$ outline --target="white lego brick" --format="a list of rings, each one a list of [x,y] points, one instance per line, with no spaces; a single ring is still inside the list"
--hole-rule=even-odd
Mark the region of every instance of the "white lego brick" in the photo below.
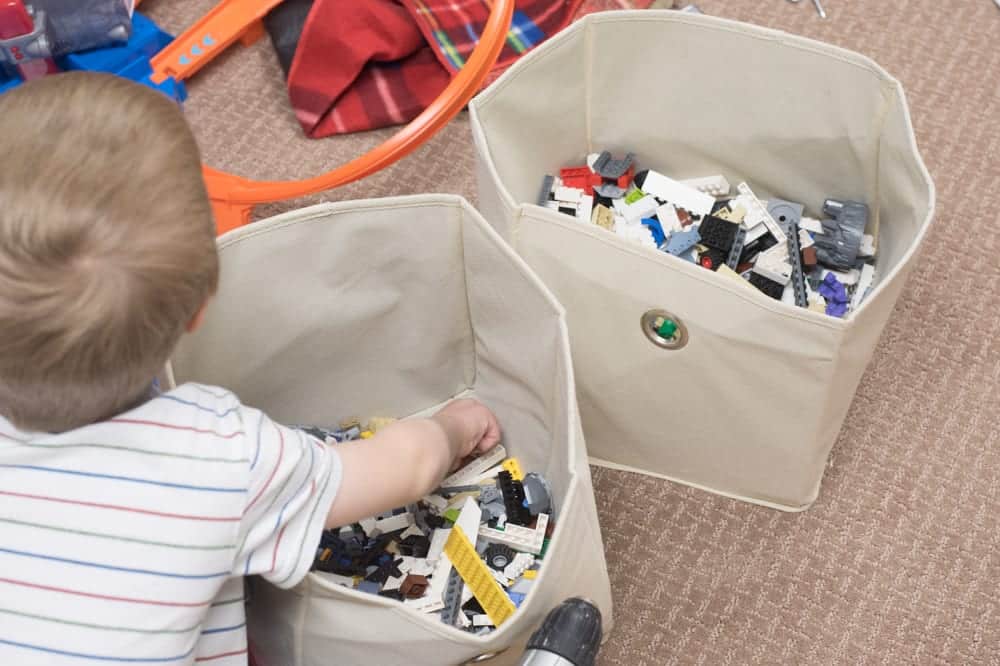
[[[650,230],[639,222],[630,223],[623,220],[615,222],[614,231],[616,234],[630,241],[655,249],[657,246]]]
[[[787,246],[779,244],[762,253],[756,258],[752,271],[783,285],[787,285],[791,277],[792,267],[788,261]]]
[[[799,233],[800,249],[804,250],[805,249],[814,245],[815,243],[812,237],[809,232],[804,229],[800,228]]]
[[[412,513],[405,512],[400,514],[389,517],[376,520],[374,527],[378,533],[383,534],[399,530],[403,530],[413,526],[415,522]]]
[[[473,616],[472,621],[473,626],[482,627],[488,627],[495,626],[487,614],[478,614]]]
[[[556,201],[568,204],[578,204],[581,198],[584,194],[584,190],[578,188],[561,186],[555,189],[554,197]]]
[[[436,564],[429,561],[425,558],[414,558],[415,560],[411,566],[409,573],[417,575],[429,576],[433,574]]]
[[[441,485],[443,487],[450,487],[475,484],[474,479],[480,475],[489,468],[499,464],[507,457],[507,453],[503,445],[498,445],[472,461],[464,467],[451,475],[444,480]]]
[[[491,568],[490,567],[490,571],[495,580],[503,587],[509,587],[512,581],[506,577],[503,573]]]
[[[616,215],[616,220],[618,216],[624,217],[625,210],[627,209],[628,204],[626,204],[623,198],[612,199],[612,206]]]
[[[435,612],[444,608],[443,595],[447,585],[447,578],[452,568],[452,564],[448,556],[441,552],[433,571],[429,579],[429,584],[423,596],[417,599],[404,599],[403,603],[419,611],[427,613]]]
[[[546,528],[548,523],[548,514],[539,514],[535,530],[518,525],[508,524],[503,531],[483,526],[479,527],[479,536],[492,543],[500,543],[523,552],[528,552],[536,555],[540,553],[543,546]]]
[[[548,200],[544,203],[544,207],[548,209],[558,211],[560,205],[558,201]]]
[[[875,274],[875,270],[873,266],[869,264],[865,264],[862,269],[858,283],[853,295],[851,303],[851,310],[853,311],[857,309],[873,285]]]
[[[681,180],[680,183],[716,198],[724,197],[729,195],[731,190],[731,185],[723,175],[714,175],[705,177]]]
[[[748,209],[747,218],[743,221],[749,229],[751,225],[749,219],[751,215],[765,225],[767,229],[777,240],[779,245],[783,245],[787,244],[787,238],[779,226],[768,212],[765,203],[758,199],[746,182],[741,182],[737,187],[739,193],[745,197],[748,204]]]
[[[766,226],[762,223],[760,223],[748,228],[744,240],[744,245],[747,245],[768,233]]]
[[[423,531],[419,528],[414,525],[411,525],[398,536],[401,540],[405,539],[410,536],[423,536]]]
[[[799,224],[800,228],[814,234],[823,234],[823,228],[821,222],[817,219],[804,216],[800,218]]]
[[[376,522],[377,522],[375,518],[366,518],[358,521],[362,528],[366,536],[371,536],[373,532],[376,528]]]
[[[668,234],[674,231],[681,231],[683,228],[674,206],[669,203],[659,206],[656,210],[656,216],[659,221],[664,232]]]
[[[464,629],[472,626],[472,622],[465,613],[460,611],[457,617],[458,627]]]
[[[785,286],[782,295],[781,302],[790,305],[794,305],[796,304],[795,300],[794,287],[790,280]]]
[[[404,575],[399,577],[389,577],[383,585],[382,590],[385,591],[390,591],[399,589],[406,577],[405,571]]]
[[[710,212],[715,203],[714,197],[681,183],[653,170],[649,170],[643,183],[642,191],[647,194],[670,203],[695,215],[704,215]]]
[[[482,484],[486,481],[494,479],[503,469],[503,465],[496,465],[485,471],[474,479],[470,485]]]
[[[827,269],[824,269],[821,277],[825,279],[828,274],[833,274],[837,280],[846,286],[852,286],[858,284],[861,274],[859,270],[855,269],[851,269],[845,272]]]
[[[430,562],[436,562],[440,557],[443,551],[444,546],[450,534],[450,529],[437,528],[433,531],[428,552],[426,558]]]
[[[582,195],[577,207],[577,219],[583,222],[589,223],[591,220],[593,209],[593,196],[587,195]]]
[[[874,256],[876,251],[875,245],[874,236],[869,234],[864,234],[860,245],[858,257],[863,258],[870,258]]]
[[[455,525],[461,528],[463,533],[467,536],[473,547],[476,547],[477,537],[477,533],[481,522],[482,512],[478,502],[471,498],[467,498],[455,523]]]
[[[351,577],[329,572],[319,572],[314,572],[321,577],[325,581],[338,585],[351,588],[354,588],[354,579]]]
[[[594,172],[594,165],[600,156],[601,153],[592,153],[587,156],[586,161],[587,166],[589,167],[592,172]]]
[[[443,512],[448,507],[448,500],[439,495],[433,494],[424,497],[422,501],[439,513]]]
[[[532,555],[525,553],[517,553],[512,561],[508,563],[504,570],[503,575],[511,580],[516,579],[523,575],[524,572],[533,565],[535,559]]]
[[[626,205],[623,215],[628,222],[637,222],[643,218],[651,217],[656,211],[659,205],[654,197],[647,195],[638,200]]]

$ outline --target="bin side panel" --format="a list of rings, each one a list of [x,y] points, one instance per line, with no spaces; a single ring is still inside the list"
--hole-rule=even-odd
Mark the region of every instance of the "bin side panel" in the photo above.
[[[355,211],[317,207],[260,222],[221,248],[221,285],[201,329],[183,341],[173,360],[176,378],[221,385],[235,391],[246,404],[259,407],[281,422],[329,424],[347,416],[406,415],[467,389],[474,374],[473,342],[464,284],[452,275],[463,265],[460,230],[461,208],[457,205],[383,205]]]
[[[523,255],[566,307],[585,434],[591,456],[750,500],[798,510],[814,500],[834,433],[821,433],[827,390],[845,325],[812,313],[787,314],[770,300],[722,277],[676,259],[643,252],[600,230],[561,220],[557,214],[535,209],[526,212],[521,225]],[[689,342],[680,350],[666,350],[653,346],[642,331],[639,320],[646,311],[661,308],[673,313],[688,330]]]

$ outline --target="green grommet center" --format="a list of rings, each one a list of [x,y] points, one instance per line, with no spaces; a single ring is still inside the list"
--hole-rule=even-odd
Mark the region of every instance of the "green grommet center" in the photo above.
[[[677,324],[673,319],[663,318],[658,322],[657,332],[660,336],[666,339],[673,339],[677,331]]]

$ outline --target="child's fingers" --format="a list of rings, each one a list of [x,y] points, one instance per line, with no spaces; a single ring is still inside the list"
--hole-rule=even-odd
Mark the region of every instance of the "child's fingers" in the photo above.
[[[476,447],[476,451],[483,452],[488,451],[497,445],[501,438],[501,432],[499,424],[494,414],[488,410],[486,410],[487,417],[486,428],[483,436],[480,440]]]

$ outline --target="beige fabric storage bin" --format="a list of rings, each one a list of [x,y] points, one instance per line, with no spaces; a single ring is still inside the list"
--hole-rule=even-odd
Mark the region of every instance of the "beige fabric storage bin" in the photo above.
[[[232,389],[245,401],[284,423],[331,424],[346,416],[406,416],[435,407],[456,396],[473,395],[497,413],[509,454],[519,457],[524,470],[544,472],[553,490],[556,528],[534,589],[512,618],[484,639],[461,631],[392,600],[340,587],[313,573],[291,591],[256,581],[248,610],[249,636],[265,666],[352,664],[438,666],[462,663],[485,653],[502,653],[486,664],[516,664],[521,646],[548,611],[569,596],[582,595],[596,602],[611,623],[611,597],[584,442],[579,421],[563,310],[533,273],[463,199],[442,194],[315,206],[256,223],[220,237],[221,286],[202,329],[186,340],[173,359],[175,378],[217,384]]]
[[[934,210],[934,187],[918,153],[901,85],[870,59],[829,45],[742,23],[669,11],[605,12],[586,17],[526,56],[470,104],[477,155],[481,211],[542,278],[567,310],[584,429],[594,461],[660,476],[739,499],[788,510],[803,510],[816,499],[826,462],[864,370],[910,271]],[[807,212],[819,213],[824,197],[865,201],[873,213],[868,227],[878,240],[877,282],[861,307],[845,321],[777,302],[693,264],[630,243],[602,229],[536,206],[543,176],[580,162],[585,154],[607,149],[618,155],[634,150],[638,164],[681,179],[722,173],[734,184],[745,178],[762,198],[777,196],[806,204]],[[667,309],[685,324],[690,341],[680,350],[653,347],[640,330],[640,317],[651,309]]]

